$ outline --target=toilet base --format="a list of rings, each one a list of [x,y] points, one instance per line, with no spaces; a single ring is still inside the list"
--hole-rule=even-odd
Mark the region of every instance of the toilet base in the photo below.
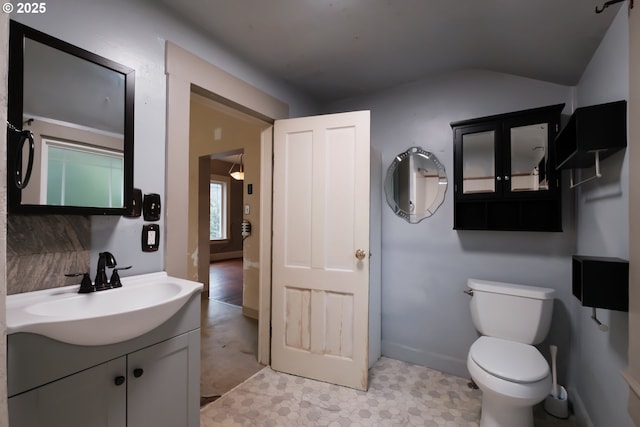
[[[534,427],[533,414],[533,406],[506,406],[501,398],[493,399],[485,393],[482,399],[481,417],[479,427],[511,427],[515,426],[522,427]]]

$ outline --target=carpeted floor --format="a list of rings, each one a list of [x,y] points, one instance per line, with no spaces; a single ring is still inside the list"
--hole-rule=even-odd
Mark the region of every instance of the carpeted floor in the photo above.
[[[257,362],[257,321],[243,316],[240,307],[212,300],[202,300],[201,355],[201,369],[200,386],[202,399],[201,404],[211,401],[229,391],[264,367]]]
[[[370,371],[370,386],[368,392],[364,392],[276,372],[266,367],[242,384],[212,403],[201,409],[200,427],[227,426],[262,426],[266,427],[309,426],[458,426],[477,427],[480,417],[481,391],[468,388],[468,379],[452,376],[424,367],[388,358],[381,358]],[[539,404],[534,410],[535,427],[576,427],[575,420],[561,420],[548,416]]]

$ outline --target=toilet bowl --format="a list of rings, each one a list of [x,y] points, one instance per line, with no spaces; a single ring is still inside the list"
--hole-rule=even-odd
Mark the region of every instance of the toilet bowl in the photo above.
[[[467,367],[471,376],[482,392],[482,410],[480,427],[533,427],[532,406],[542,401],[549,393],[551,386],[551,379],[548,364],[544,358],[536,348],[530,345],[493,337],[482,336],[472,344],[467,357]]]

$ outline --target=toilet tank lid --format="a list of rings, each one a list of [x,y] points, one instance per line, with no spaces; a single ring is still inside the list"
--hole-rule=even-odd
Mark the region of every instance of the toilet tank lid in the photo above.
[[[529,298],[545,300],[548,299],[553,299],[555,290],[551,288],[547,288],[524,285],[520,285],[509,283],[483,280],[470,278],[467,284],[469,288],[475,291],[479,291],[519,296]]]

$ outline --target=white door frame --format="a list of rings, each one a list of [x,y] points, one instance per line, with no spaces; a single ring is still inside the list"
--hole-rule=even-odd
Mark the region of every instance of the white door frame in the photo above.
[[[170,241],[170,245],[165,245],[165,269],[170,275],[191,280],[198,280],[198,271],[196,262],[198,246],[197,231],[197,194],[184,190],[189,188],[189,150],[185,148],[185,141],[189,141],[189,104],[192,91],[197,92],[237,110],[270,123],[277,119],[289,117],[288,105],[171,42],[166,41],[167,107],[166,188],[165,201],[165,242]],[[271,277],[270,273],[271,253],[271,156],[272,150],[271,139],[265,137],[263,132],[261,144],[261,172],[262,184],[260,205],[261,215],[259,298],[259,320],[258,361],[266,365],[270,364],[270,299]]]

